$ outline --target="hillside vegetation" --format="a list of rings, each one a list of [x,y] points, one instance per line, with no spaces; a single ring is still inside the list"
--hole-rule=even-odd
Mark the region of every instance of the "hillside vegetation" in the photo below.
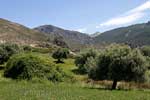
[[[150,22],[146,23],[133,25],[126,27],[118,28],[102,33],[99,35],[93,38],[95,39],[93,39],[95,42],[95,44],[102,43],[114,43],[112,42],[119,43],[125,43],[131,45],[135,47],[136,46],[149,45],[150,43]]]

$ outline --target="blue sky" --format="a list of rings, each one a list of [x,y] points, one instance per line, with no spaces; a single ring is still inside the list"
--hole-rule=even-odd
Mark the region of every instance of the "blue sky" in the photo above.
[[[149,14],[150,16],[150,0],[0,0],[0,17],[6,19],[19,23],[31,28],[41,25],[49,24],[61,27],[65,29],[81,31],[82,32],[88,33],[90,34],[98,31],[101,32],[109,30],[118,27],[127,26],[133,24],[146,22],[150,19]]]

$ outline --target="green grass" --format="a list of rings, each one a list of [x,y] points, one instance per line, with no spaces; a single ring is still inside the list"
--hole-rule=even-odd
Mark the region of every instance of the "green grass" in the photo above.
[[[74,65],[74,59],[70,59],[72,58],[63,61],[66,63],[60,64],[56,64],[59,66],[67,73],[73,75],[78,81],[73,84],[65,82],[63,83],[52,83],[48,81],[44,80],[42,80],[40,81],[35,79],[35,80],[29,82],[25,81],[21,81],[17,82],[10,79],[7,79],[2,76],[3,72],[3,70],[0,71],[0,100],[149,100],[150,96],[150,90],[116,90],[112,91],[103,89],[100,89],[101,86],[100,85],[96,86],[98,85],[93,86],[92,84],[88,84],[80,80],[86,78],[86,76],[81,75],[77,75],[71,71],[78,68]],[[50,62],[54,63],[55,59],[54,59],[50,57]]]
[[[74,63],[74,59],[70,58],[69,59],[65,59],[64,62],[65,63],[55,64],[61,67],[67,74],[74,76],[75,79],[79,81],[86,79],[87,79],[87,75],[84,75],[76,74],[72,71],[77,69],[77,68],[75,64]],[[52,58],[51,58],[53,62],[57,60]]]
[[[150,96],[150,91],[140,91],[136,90],[128,91],[118,90],[112,91],[108,90],[94,89],[82,86],[78,84],[79,85],[63,84],[58,84],[46,83],[48,84],[40,83],[23,82],[19,82],[10,81],[6,82],[0,82],[0,88],[1,86],[0,93],[0,100],[149,100]]]

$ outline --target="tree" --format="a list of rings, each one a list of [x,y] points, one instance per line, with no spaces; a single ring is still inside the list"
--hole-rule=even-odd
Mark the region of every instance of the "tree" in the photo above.
[[[146,67],[146,59],[141,53],[138,49],[134,49],[133,51],[130,47],[123,45],[125,46],[116,45],[112,45],[106,49],[98,58],[98,62],[96,67],[92,68],[91,72],[89,73],[89,77],[96,80],[113,80],[112,89],[116,89],[117,83],[119,81],[128,81],[143,82],[144,80],[144,76],[147,68]]]
[[[78,68],[78,71],[79,69],[80,73],[85,74],[87,73],[89,68],[88,67],[90,66],[87,66],[92,63],[90,63],[88,64],[88,63],[90,59],[94,59],[97,55],[96,51],[95,51],[91,49],[86,52],[82,53],[78,56],[75,58],[75,63]]]
[[[66,42],[65,42],[63,37],[59,35],[57,35],[56,37],[55,35],[53,42],[54,44],[63,48],[69,48]]]
[[[65,48],[60,48],[56,50],[52,55],[53,58],[56,59],[57,59],[57,63],[65,63],[61,60],[66,59],[67,59],[69,54],[69,50]]]

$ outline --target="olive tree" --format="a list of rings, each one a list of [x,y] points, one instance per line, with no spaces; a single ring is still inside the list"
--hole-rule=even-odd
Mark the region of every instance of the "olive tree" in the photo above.
[[[53,58],[56,59],[57,59],[57,63],[63,63],[63,59],[67,59],[69,54],[69,50],[65,48],[60,48],[55,51],[54,52],[52,55]]]
[[[78,68],[79,71],[81,71],[79,72],[84,74],[87,73],[89,68],[88,69],[90,63],[91,64],[91,62],[89,62],[89,61],[94,59],[97,55],[96,51],[95,51],[91,49],[86,52],[79,54],[75,59],[75,63]]]
[[[111,45],[110,47],[106,48],[106,50],[98,57],[97,62],[97,66],[92,68],[90,72],[89,73],[89,77],[96,80],[113,80],[112,89],[116,89],[117,83],[119,81],[129,81],[142,82],[144,81],[144,77],[146,69],[146,60],[145,58],[138,49],[135,49],[133,50],[129,47],[125,45],[122,46],[118,45]]]

